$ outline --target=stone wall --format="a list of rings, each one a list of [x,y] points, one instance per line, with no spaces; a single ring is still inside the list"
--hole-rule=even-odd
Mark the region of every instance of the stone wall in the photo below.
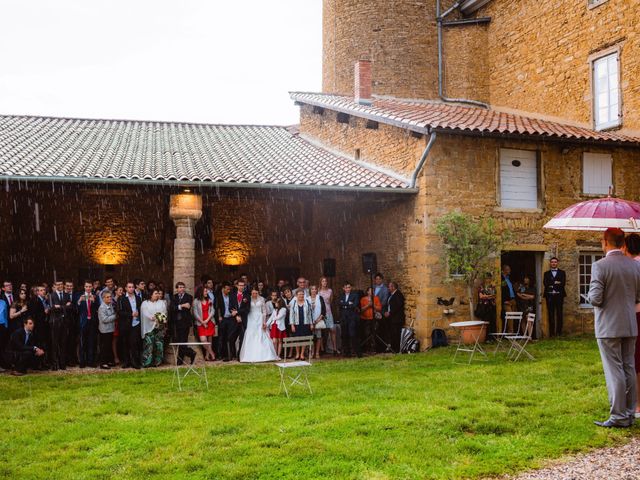
[[[208,211],[196,226],[196,279],[205,272],[217,280],[232,279],[242,273],[271,284],[275,283],[277,272],[296,270],[316,284],[322,274],[322,263],[325,258],[336,258],[337,276],[332,281],[338,289],[347,278],[358,288],[366,287],[368,280],[361,267],[361,254],[372,251],[378,254],[379,267],[396,279],[404,266],[403,229],[380,227],[389,224],[395,226],[395,217],[403,215],[413,196],[361,194],[354,193],[233,189],[211,190],[202,189],[204,209]],[[120,189],[108,189],[86,186],[31,183],[21,189],[14,183],[9,192],[0,193],[0,215],[9,219],[2,224],[0,276],[27,283],[51,282],[55,278],[70,278],[77,282],[87,277],[103,279],[105,275],[112,275],[121,282],[138,277],[164,282],[169,287],[173,282],[173,246],[175,228],[168,214],[170,190],[128,187]],[[16,205],[17,215],[7,216],[11,205]]]
[[[16,183],[12,183],[11,191],[0,194],[0,202],[15,206],[12,230],[8,238],[11,255],[2,257],[4,272],[16,281],[24,281],[30,284],[45,281],[50,282],[55,278],[69,278],[77,282],[83,277],[110,274],[122,279],[137,277],[144,271],[146,278],[171,281],[173,225],[168,217],[168,195],[164,197],[148,189],[107,189],[88,186],[80,188],[70,184],[23,183],[20,189]]]
[[[636,74],[640,69],[640,10],[633,0],[609,0],[591,9],[585,1],[494,0],[476,14],[491,17],[490,24],[444,27],[444,91],[446,96],[484,101],[497,108],[528,112],[542,117],[558,118],[587,126],[592,126],[591,58],[609,47],[620,46],[623,130],[640,131],[640,78]],[[373,61],[373,93],[404,98],[437,99],[437,34],[435,18],[435,0],[370,1],[344,0],[324,0],[323,23],[323,92],[353,95],[353,70],[355,60],[365,56]],[[446,20],[461,19],[460,15],[454,11]],[[443,11],[453,3],[444,0]]]
[[[350,116],[348,124],[336,122],[337,116],[336,112],[326,109],[321,113],[314,113],[313,108],[304,104],[301,108],[300,125],[300,133],[342,152],[347,156],[373,164],[389,169],[398,174],[409,177],[415,168],[426,143],[424,136],[414,136],[408,131],[380,123],[377,129],[367,129],[367,120],[354,116]]]
[[[496,219],[500,227],[511,231],[513,243],[508,250],[539,252],[545,259],[543,268],[547,269],[547,260],[554,255],[561,257],[561,267],[567,271],[566,330],[575,333],[592,328],[592,310],[579,308],[578,281],[578,254],[584,250],[598,250],[599,234],[576,232],[556,232],[541,229],[548,219],[567,206],[587,198],[582,193],[582,152],[609,153],[613,156],[614,184],[621,197],[640,201],[640,172],[636,167],[640,154],[637,150],[570,144],[439,134],[419,180],[419,192],[412,201],[386,210],[385,230],[403,232],[395,240],[404,250],[402,268],[389,267],[389,271],[395,271],[408,300],[408,318],[416,322],[417,331],[423,340],[429,338],[432,328],[446,326],[449,321],[467,319],[469,308],[456,302],[455,314],[446,318],[436,300],[438,296],[466,298],[464,286],[450,281],[443,261],[444,249],[435,232],[434,222],[440,216],[457,208],[478,217]],[[424,148],[425,138],[416,138],[399,128],[380,125],[379,130],[369,130],[361,119],[352,118],[348,125],[336,123],[334,113],[327,111],[320,115],[303,106],[301,110],[301,134],[321,141],[330,147],[347,152],[359,150],[363,161],[386,168],[392,167],[406,176],[410,175]],[[542,210],[533,212],[509,211],[499,208],[497,190],[498,162],[500,147],[539,151],[542,189]],[[499,261],[495,260],[494,275],[499,274]]]
[[[640,131],[640,78],[637,74],[640,69],[640,10],[636,1],[622,0],[609,0],[594,8],[588,8],[586,0],[566,1],[512,0],[494,0],[478,13],[493,17],[488,29],[488,41],[485,47],[489,53],[488,63],[491,105],[499,107],[506,107],[570,120],[588,125],[592,125],[592,105],[590,57],[603,49],[616,45],[621,47],[620,61],[623,110],[623,129]]]
[[[9,197],[3,193],[11,190],[14,186],[9,183],[4,183],[0,197],[0,275],[6,273],[8,266],[11,261],[11,257],[12,253],[11,248],[11,239],[13,235],[13,215],[14,207],[13,203],[9,201]]]
[[[489,37],[487,24],[479,25],[464,25],[447,27],[443,28],[443,85],[444,95],[449,98],[468,99],[488,103],[490,99],[488,70],[490,52],[487,48]],[[433,55],[437,55],[437,51],[433,51]],[[451,19],[456,18],[453,14]]]
[[[373,61],[373,93],[408,98],[435,98],[437,94],[437,74],[435,0],[372,0],[368,1],[352,0],[323,0],[323,91],[329,93],[353,94],[354,84],[353,70],[355,61],[364,57]]]

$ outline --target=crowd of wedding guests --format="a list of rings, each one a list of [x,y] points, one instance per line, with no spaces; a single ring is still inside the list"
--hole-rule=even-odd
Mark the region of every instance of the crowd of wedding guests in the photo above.
[[[11,281],[4,280],[0,296],[0,371],[10,370],[13,375],[23,375],[29,370],[62,370],[73,366],[109,369],[117,366],[136,369],[160,366],[169,342],[186,343],[191,334],[202,344],[202,355],[206,361],[261,361],[278,358],[283,354],[282,339],[291,336],[314,336],[314,346],[308,352],[299,348],[295,353],[295,359],[317,358],[323,355],[362,356],[364,352],[399,351],[401,329],[404,324],[404,298],[395,282],[385,282],[383,274],[377,273],[373,287],[360,292],[347,281],[335,294],[326,276],[313,285],[304,277],[297,278],[295,287],[280,279],[272,288],[260,281],[250,282],[246,274],[230,282],[216,282],[205,274],[193,293],[186,292],[184,282],[177,282],[172,293],[161,283],[136,279],[120,284],[113,277],[85,282],[77,288],[70,280],[56,280],[50,285],[44,283],[30,287],[24,283],[16,287]],[[178,349],[178,363],[194,362],[197,352],[186,344]],[[243,350],[244,339],[252,329],[257,324],[258,336],[252,333]],[[256,350],[264,347],[265,337],[272,356]]]

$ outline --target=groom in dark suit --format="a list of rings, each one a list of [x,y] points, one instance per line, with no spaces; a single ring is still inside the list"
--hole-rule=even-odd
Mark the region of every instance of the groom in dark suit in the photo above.
[[[599,426],[608,428],[617,427],[630,427],[634,422],[635,408],[637,399],[636,380],[634,361],[635,344],[638,333],[635,310],[635,305],[640,302],[640,267],[636,261],[624,255],[621,250],[624,244],[624,232],[616,228],[608,228],[601,243],[606,256],[592,265],[591,278],[588,297],[594,308],[595,320],[595,334],[601,355],[610,405],[610,416],[606,421],[594,423]]]
[[[558,336],[562,334],[563,320],[563,305],[566,294],[565,290],[566,280],[566,273],[558,268],[559,260],[554,256],[550,261],[550,270],[544,273],[543,279],[544,291],[544,297],[546,301],[549,323],[549,336]]]
[[[216,315],[218,320],[219,330],[220,353],[225,363],[236,357],[236,348],[235,344],[238,338],[240,327],[242,323],[242,319],[238,313],[238,297],[236,293],[232,291],[230,282],[224,282],[221,290],[216,300]]]

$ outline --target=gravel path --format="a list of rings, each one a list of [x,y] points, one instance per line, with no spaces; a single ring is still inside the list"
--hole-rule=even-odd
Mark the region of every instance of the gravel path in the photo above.
[[[559,461],[543,469],[524,473],[517,476],[504,477],[505,479],[516,480],[634,480],[640,479],[640,438],[634,438],[628,443],[621,446],[596,450],[586,454],[580,454],[567,461]]]

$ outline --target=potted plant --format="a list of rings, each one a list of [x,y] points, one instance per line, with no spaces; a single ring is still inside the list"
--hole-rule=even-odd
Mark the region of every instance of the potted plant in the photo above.
[[[475,302],[474,288],[479,277],[483,272],[493,270],[495,256],[501,251],[502,247],[508,240],[506,233],[498,231],[492,218],[477,220],[470,216],[459,211],[452,211],[442,216],[436,220],[436,231],[445,246],[446,252],[444,261],[452,279],[463,281],[466,285],[468,300],[470,320],[474,320]],[[467,338],[463,337],[463,341],[472,340],[471,331]]]

